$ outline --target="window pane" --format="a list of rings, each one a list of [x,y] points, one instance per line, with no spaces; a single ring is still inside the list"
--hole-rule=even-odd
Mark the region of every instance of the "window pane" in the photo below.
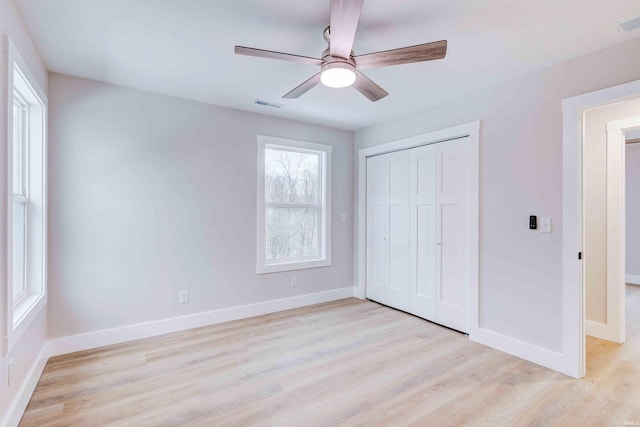
[[[24,166],[24,131],[25,133],[24,125],[25,123],[22,105],[14,99],[13,108],[13,193],[16,194],[24,195],[23,184]]]
[[[13,253],[13,291],[14,299],[18,298],[26,289],[25,267],[26,231],[26,203],[18,201],[13,201],[13,244],[12,249]]]
[[[279,149],[265,148],[265,199],[267,203],[319,203],[321,189],[319,180],[320,154],[314,153],[304,153]]]
[[[315,257],[319,256],[318,232],[319,208],[315,207],[266,207],[266,260],[284,260],[290,258]]]

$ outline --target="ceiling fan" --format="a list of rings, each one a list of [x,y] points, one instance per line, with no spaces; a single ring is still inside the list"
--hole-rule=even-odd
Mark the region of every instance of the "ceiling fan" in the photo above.
[[[446,56],[447,44],[446,40],[361,55],[355,55],[352,49],[354,39],[364,0],[331,0],[330,9],[330,25],[323,31],[323,36],[329,47],[322,53],[322,59],[279,52],[240,46],[235,46],[235,54],[283,60],[320,66],[319,72],[283,96],[283,98],[297,98],[320,83],[330,87],[345,87],[352,86],[370,100],[374,102],[388,95],[386,91],[359,71],[363,69],[442,59]]]

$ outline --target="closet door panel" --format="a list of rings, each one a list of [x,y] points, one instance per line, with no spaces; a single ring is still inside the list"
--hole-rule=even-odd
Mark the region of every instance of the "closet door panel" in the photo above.
[[[467,148],[468,138],[459,140],[449,141],[438,144],[437,161],[437,191],[436,195],[437,203],[437,231],[438,238],[436,260],[437,264],[436,311],[435,321],[446,326],[462,331],[467,333],[468,250],[469,246],[468,225],[469,220],[468,215],[469,186],[468,179],[468,152]]]
[[[462,285],[463,271],[462,267],[463,245],[462,220],[460,210],[460,206],[453,204],[446,204],[441,206],[441,219],[442,226],[441,249],[442,253],[441,260],[440,301],[442,303],[458,306],[462,305]]]
[[[411,149],[411,216],[410,220],[412,241],[411,268],[410,312],[424,318],[434,320],[435,316],[435,281],[436,265],[435,261],[436,223],[436,203],[435,199],[436,187],[436,149],[434,145],[430,145]]]
[[[366,267],[367,298],[385,303],[385,289],[387,281],[387,243],[386,239],[387,231],[387,197],[386,160],[385,156],[375,156],[367,159],[367,246]]]
[[[389,185],[388,202],[388,221],[389,269],[388,284],[386,292],[386,301],[390,305],[404,310],[408,310],[409,300],[410,262],[410,226],[409,222],[410,188],[410,150],[404,150],[388,154],[388,181]]]
[[[435,206],[425,205],[421,205],[417,207],[417,268],[416,275],[417,279],[416,294],[418,297],[428,299],[431,304],[433,302],[435,291],[435,228]]]

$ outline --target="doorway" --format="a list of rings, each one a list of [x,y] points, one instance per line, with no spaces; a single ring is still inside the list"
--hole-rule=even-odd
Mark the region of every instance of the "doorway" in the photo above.
[[[563,372],[578,378],[584,377],[586,370],[586,332],[587,326],[586,311],[585,265],[589,263],[581,258],[589,246],[584,238],[585,221],[583,197],[583,169],[585,136],[582,132],[585,128],[585,112],[608,105],[640,98],[640,80],[563,100],[563,127],[564,131],[563,144],[563,307]],[[618,247],[624,247],[624,236],[621,241],[617,242]],[[622,141],[618,149],[622,151]],[[624,225],[624,215],[620,224]],[[622,128],[618,131],[622,137]]]
[[[585,332],[587,336],[622,344],[625,339],[625,132],[640,126],[640,98],[608,104],[584,111],[582,174],[583,261],[583,271],[585,295]]]

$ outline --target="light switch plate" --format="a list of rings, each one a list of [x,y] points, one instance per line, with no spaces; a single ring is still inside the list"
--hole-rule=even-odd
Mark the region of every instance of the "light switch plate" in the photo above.
[[[538,228],[539,232],[546,233],[551,233],[552,231],[551,217],[539,217],[538,220]]]

